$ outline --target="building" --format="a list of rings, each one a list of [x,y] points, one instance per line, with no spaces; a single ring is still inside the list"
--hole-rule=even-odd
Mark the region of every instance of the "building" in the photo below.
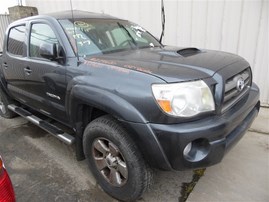
[[[269,44],[268,39],[269,21],[269,1],[265,0],[251,0],[247,1],[243,0],[234,1],[220,0],[216,1],[208,0],[195,1],[172,0],[164,0],[166,23],[163,43],[169,45],[194,47],[219,50],[235,53],[245,58],[250,64],[253,70],[254,80],[260,88],[262,105],[269,106],[269,68],[268,64],[269,58],[268,48]],[[154,35],[159,38],[161,33],[161,0],[83,0],[72,0],[73,9],[84,10],[95,12],[103,12],[118,17],[130,20],[139,24],[148,30]],[[70,1],[58,0],[25,0],[26,5],[37,7],[40,14],[57,11],[71,9]]]

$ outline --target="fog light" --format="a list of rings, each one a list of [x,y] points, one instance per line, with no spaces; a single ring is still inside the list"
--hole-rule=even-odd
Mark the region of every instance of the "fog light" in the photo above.
[[[193,162],[197,162],[203,160],[208,154],[210,149],[210,145],[207,139],[197,139],[187,144],[183,151],[184,158],[188,161]]]

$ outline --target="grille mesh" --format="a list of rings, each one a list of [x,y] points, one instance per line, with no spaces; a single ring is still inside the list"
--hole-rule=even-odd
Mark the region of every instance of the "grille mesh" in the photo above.
[[[225,111],[232,106],[238,102],[248,91],[249,87],[250,87],[252,78],[251,77],[251,73],[250,68],[248,68],[243,71],[227,79],[225,85],[225,90],[223,102],[223,106],[222,111]],[[241,80],[241,84],[240,82]]]

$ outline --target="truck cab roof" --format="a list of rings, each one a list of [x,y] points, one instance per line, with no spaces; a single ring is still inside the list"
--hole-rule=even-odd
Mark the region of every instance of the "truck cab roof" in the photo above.
[[[86,18],[103,19],[119,19],[117,18],[106,14],[90,12],[86,11],[77,10],[73,10],[73,14],[71,10],[65,10],[67,11],[56,12],[45,14],[46,15],[51,16],[57,19],[68,19],[72,18],[77,19]]]
[[[67,10],[65,11],[55,12],[49,13],[23,18],[19,20],[15,21],[15,23],[19,23],[31,20],[43,18],[51,18],[51,17],[57,20],[66,19],[81,19],[85,18],[92,19],[114,19],[123,20],[106,14],[90,12],[86,11],[77,10],[73,10],[73,14],[71,10]]]

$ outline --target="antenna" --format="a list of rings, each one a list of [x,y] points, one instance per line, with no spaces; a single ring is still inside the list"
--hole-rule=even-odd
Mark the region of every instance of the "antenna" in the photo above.
[[[74,22],[75,22],[74,17],[73,8],[72,4],[72,0],[70,0],[71,13],[72,17],[73,25],[73,34],[76,36],[77,35],[76,32],[76,28]],[[75,47],[76,49],[75,54],[77,58],[77,63],[79,66],[79,62],[78,47],[76,37],[75,38],[74,36],[75,43]]]
[[[18,6],[22,6],[22,0],[18,0]]]
[[[165,16],[164,5],[163,0],[161,0],[161,13],[162,27],[162,32],[160,37],[160,41],[158,42],[162,43],[162,39],[164,35],[165,27]]]

